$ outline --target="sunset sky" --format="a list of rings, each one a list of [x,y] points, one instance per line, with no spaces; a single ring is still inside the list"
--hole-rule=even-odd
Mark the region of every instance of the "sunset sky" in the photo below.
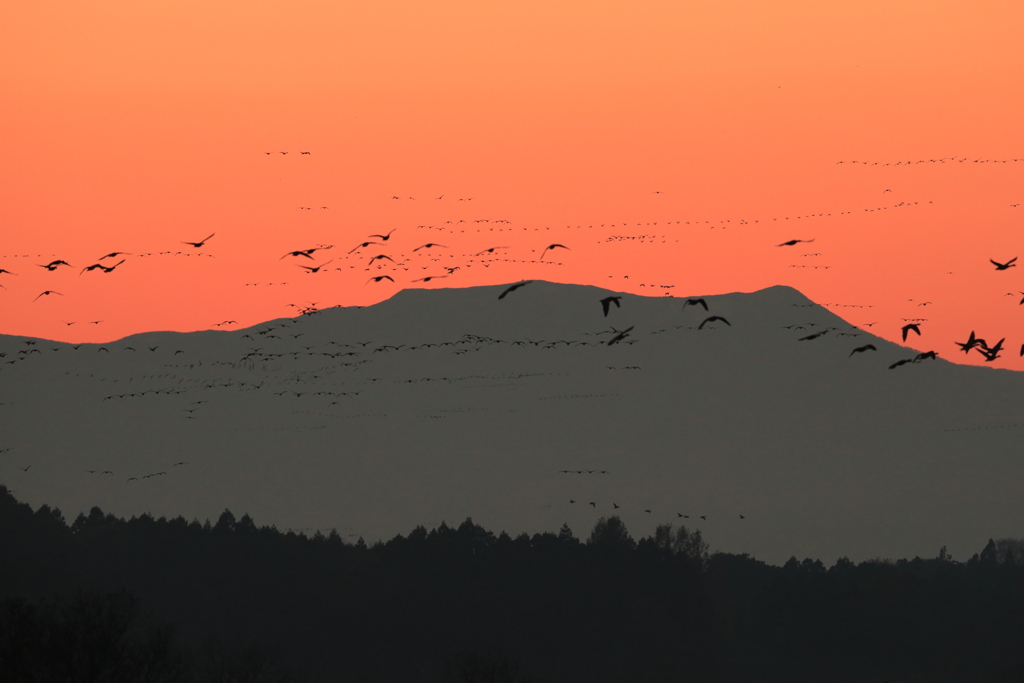
[[[998,272],[991,262],[1023,256],[1024,198],[1024,5],[1019,2],[537,2],[525,0],[415,2],[122,0],[61,2],[17,0],[0,5],[0,270],[0,333],[93,343],[151,330],[233,329],[296,313],[296,306],[370,305],[408,287],[459,287],[537,279],[594,285],[640,294],[683,297],[791,285],[852,323],[896,341],[906,320],[925,319],[909,344],[951,360],[1024,370],[1024,264]],[[972,330],[992,343],[1005,336],[1007,351],[995,362],[956,351]],[[354,246],[391,231],[390,240],[349,253]],[[282,254],[332,244],[305,259]],[[301,269],[334,259],[318,273]],[[198,248],[181,243],[215,236]],[[52,272],[39,265],[66,260]]]

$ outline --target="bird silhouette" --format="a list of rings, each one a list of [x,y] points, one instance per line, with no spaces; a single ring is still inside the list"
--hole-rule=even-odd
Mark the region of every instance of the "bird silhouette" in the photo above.
[[[194,242],[182,241],[182,243],[191,245],[195,248],[200,248],[210,239],[216,234],[214,233],[209,236],[198,242]]]
[[[856,348],[849,354],[851,358],[854,354],[864,352],[869,350],[873,350],[877,351],[877,348],[872,344],[869,344]]]
[[[384,279],[387,279],[394,282],[393,278],[387,275],[378,276],[372,277],[368,280],[366,284],[372,281],[379,282]]]
[[[551,244],[544,249],[541,255],[540,260],[544,260],[543,259],[547,251],[557,248],[570,249],[564,245],[558,244]]]
[[[50,290],[47,290],[38,295],[33,301],[37,301],[40,297],[55,294],[62,296],[64,295],[59,292],[54,291]]]
[[[364,248],[371,245],[377,245],[382,244],[378,242],[368,241],[358,245],[354,248],[348,252],[350,254],[361,248]]]
[[[799,243],[809,243],[815,241],[814,239],[808,240],[793,239],[783,243],[776,245],[777,247],[788,246],[792,246]]]
[[[65,261],[61,260],[56,260],[48,264],[38,266],[42,267],[50,271],[54,271],[62,265],[72,267],[71,265]]]
[[[385,235],[369,235],[369,237],[375,237],[379,238],[383,241],[388,241],[391,235],[396,229],[392,229],[390,232]]]
[[[412,282],[428,282],[433,279],[436,279],[448,277],[447,275],[441,275],[439,276],[429,276],[413,280]]]
[[[705,311],[708,311],[708,306],[704,298],[699,298],[695,299],[688,299],[683,306],[684,310],[688,306],[695,306],[699,305],[704,307]]]
[[[426,248],[441,247],[448,248],[444,245],[433,243],[428,243],[423,245],[412,250],[414,252]]]
[[[604,315],[606,318],[609,312],[611,303],[615,304],[616,308],[621,308],[620,300],[623,297],[619,296],[610,296],[600,300],[600,302],[602,305]]]
[[[717,321],[721,321],[730,326],[731,326],[731,323],[723,317],[719,316],[710,316],[703,321],[698,327],[698,329],[702,329],[706,323]]]
[[[122,255],[131,255],[130,253],[122,252],[112,252],[97,259],[99,262],[108,258],[113,258]]]
[[[325,266],[332,262],[335,259],[331,259],[331,260],[314,267],[305,266],[300,264],[295,264],[299,267],[305,269],[311,273],[316,273]]]
[[[989,260],[995,266],[997,271],[1002,271],[1007,269],[1011,267],[1015,267],[1015,261],[1017,260],[1017,256],[1004,263],[1000,263],[992,259]]]
[[[976,346],[980,346],[983,348],[987,347],[985,340],[981,339],[975,337],[975,333],[972,329],[968,340],[964,343],[954,342],[965,353],[969,353],[970,350]]]
[[[475,254],[476,257],[485,253],[492,253],[498,249],[506,249],[510,247],[504,246],[495,247],[489,248]]]
[[[919,337],[921,334],[918,323],[911,323],[906,325],[901,328],[902,332],[902,340],[906,342],[909,331],[914,331]]]
[[[319,249],[317,248],[310,248],[312,249],[292,251],[285,254],[285,255],[280,258],[283,259],[289,256],[300,256],[308,258],[312,260],[314,258],[310,255]]]
[[[500,294],[498,298],[500,300],[504,298],[505,296],[519,288],[531,283],[533,281],[524,281],[513,285],[509,287]]]
[[[117,267],[125,262],[125,260],[122,260],[110,267],[106,267],[99,263],[94,264],[90,266],[86,267],[80,272],[80,276],[87,271],[91,271],[96,269],[100,269],[105,273],[109,273],[113,271]]]
[[[631,326],[626,329],[621,331],[617,331],[616,336],[611,339],[607,344],[607,345],[611,346],[623,340],[628,336],[630,331],[634,329],[635,326]]]

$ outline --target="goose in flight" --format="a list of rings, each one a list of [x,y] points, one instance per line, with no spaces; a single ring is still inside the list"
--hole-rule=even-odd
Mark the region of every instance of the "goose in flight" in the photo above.
[[[510,247],[504,246],[495,247],[489,248],[475,254],[477,256],[487,253],[493,254],[494,251],[498,249],[506,249]]]
[[[873,350],[877,351],[877,348],[872,344],[869,344],[856,348],[850,353],[849,357],[852,357],[854,354],[864,352],[869,350]]]
[[[918,323],[911,323],[906,325],[901,328],[902,332],[902,340],[906,342],[909,331],[914,331],[919,337],[921,334]]]
[[[195,248],[200,248],[210,239],[216,234],[214,233],[209,236],[198,242],[194,242],[182,241],[182,243],[191,245]]]
[[[1012,267],[1016,267],[1015,261],[1017,260],[1017,256],[1004,263],[1000,263],[992,259],[989,260],[995,266],[997,271],[1002,271]]]
[[[979,346],[983,348],[987,347],[985,340],[981,339],[975,337],[975,333],[972,329],[968,340],[964,343],[954,342],[964,353],[968,353],[973,347]]]
[[[414,252],[426,248],[440,247],[447,248],[445,245],[434,243],[428,243],[423,245],[412,250]]]
[[[107,267],[99,263],[94,264],[86,267],[80,272],[80,276],[87,271],[91,271],[97,269],[101,269],[105,273],[109,273],[111,272],[120,265],[126,261],[122,259],[122,260],[112,266]]]
[[[777,247],[788,246],[792,246],[799,243],[807,243],[814,242],[814,239],[808,240],[793,239],[783,243],[776,245]]]
[[[99,261],[109,258],[113,258],[122,255],[133,255],[125,252],[113,252],[96,259]]]
[[[621,331],[617,331],[616,335],[606,344],[610,346],[621,341],[627,337],[632,329],[636,326],[631,326],[626,329]]]
[[[300,264],[295,264],[299,267],[305,269],[311,273],[316,273],[325,266],[332,262],[335,259],[332,259],[318,266],[314,267],[305,266]]]
[[[448,277],[447,275],[441,275],[437,276],[429,276],[413,280],[412,282],[428,282],[432,280],[432,279],[436,279]]]
[[[545,255],[547,251],[557,248],[570,249],[564,245],[558,244],[551,244],[544,249],[540,258],[540,260],[543,260]]]
[[[369,262],[371,266],[375,260],[384,259],[391,260],[394,264],[394,260],[389,257],[389,256],[381,254],[371,258]]]
[[[372,277],[366,283],[367,285],[370,281],[379,282],[384,279],[388,279],[389,281],[394,282],[393,278],[387,275],[378,276]]]
[[[393,229],[390,231],[385,235],[369,235],[369,237],[375,237],[379,238],[383,241],[388,241],[391,235],[396,229]]]
[[[519,288],[525,286],[533,281],[524,281],[513,285],[509,287],[500,294],[498,298],[500,300],[504,298],[505,296]]]
[[[723,317],[719,316],[710,316],[703,321],[698,327],[698,329],[703,329],[704,325],[710,322],[719,321],[723,322],[729,326],[731,326],[731,323]]]
[[[52,272],[62,265],[72,267],[71,265],[65,261],[61,260],[56,260],[52,262],[44,265],[40,264],[40,266]]]
[[[54,291],[50,290],[47,290],[38,295],[33,301],[35,301],[39,299],[39,298],[43,296],[47,296],[52,294],[56,294],[62,296],[64,295],[59,292]]]
[[[350,254],[361,248],[364,248],[371,245],[377,245],[382,244],[378,242],[368,241],[358,245],[354,248],[348,252]]]
[[[320,248],[311,248],[311,249],[292,251],[285,254],[285,255],[280,258],[283,259],[289,256],[293,256],[297,257],[300,256],[308,258],[312,260],[311,254],[318,250]]]
[[[622,296],[609,296],[599,301],[602,305],[604,315],[606,318],[609,312],[611,303],[615,304],[616,308],[621,308],[620,299],[621,301]]]
[[[695,306],[699,305],[704,307],[705,311],[708,311],[708,306],[704,298],[697,298],[695,299],[689,299],[685,302],[683,307],[684,309],[688,306]]]

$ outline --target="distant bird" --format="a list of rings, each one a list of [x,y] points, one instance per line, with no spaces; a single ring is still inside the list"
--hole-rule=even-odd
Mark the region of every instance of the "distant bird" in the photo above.
[[[705,311],[709,310],[705,299],[701,298],[695,299],[688,299],[683,306],[684,310],[688,306],[695,306],[699,305],[704,307]]]
[[[1011,267],[1015,267],[1016,264],[1014,262],[1018,259],[1015,257],[1004,263],[999,263],[992,259],[989,260],[995,266],[997,271],[1002,271],[1007,269]]]
[[[927,359],[937,359],[938,353],[934,351],[919,353],[913,360],[914,363]]]
[[[706,521],[707,517],[706,515],[703,515],[699,518]]]
[[[39,266],[51,271],[55,271],[58,267],[62,265],[72,267],[71,265],[65,261],[61,260],[57,260],[47,264]]]
[[[289,256],[300,256],[308,258],[312,260],[311,254],[318,250],[320,248],[310,248],[312,249],[292,251],[285,254],[285,255],[280,258],[283,259]]]
[[[113,258],[122,255],[131,255],[130,253],[122,252],[113,252],[96,259],[100,261],[109,258]]]
[[[815,241],[814,239],[808,240],[793,239],[775,246],[779,247],[786,246],[791,246],[800,243],[809,243]]]
[[[448,277],[447,275],[441,275],[439,276],[429,276],[413,280],[412,282],[428,282],[433,279],[436,279]]]
[[[616,336],[611,339],[611,340],[606,344],[610,346],[615,344],[629,336],[629,332],[636,326],[630,326],[630,327],[618,332]]]
[[[890,371],[891,370],[908,363],[912,363],[914,359],[903,359],[896,362],[889,366]]]
[[[374,261],[381,259],[385,259],[390,260],[394,263],[394,260],[389,257],[389,256],[381,254],[373,257],[370,259],[369,264],[372,265]]]
[[[613,504],[613,509],[618,509],[621,507],[614,503]]]
[[[368,241],[358,245],[354,248],[348,252],[350,254],[359,249],[364,248],[371,245],[377,245],[382,243],[376,242]]]
[[[743,515],[739,515],[740,520],[741,519],[745,519],[745,516]]]
[[[504,246],[495,247],[489,248],[475,254],[477,256],[481,255],[485,253],[492,253],[498,249],[505,249],[510,247]]]
[[[198,242],[194,242],[182,241],[182,243],[191,245],[195,248],[200,248],[210,239],[216,234],[214,233],[209,236]]]
[[[5,274],[18,275],[10,271],[4,269],[0,269],[0,274]]]
[[[49,290],[47,290],[38,295],[33,301],[35,301],[39,299],[39,298],[43,296],[47,296],[52,294],[56,294],[62,296],[64,295],[60,293],[55,291]]]
[[[590,505],[595,508],[596,508],[596,503],[594,502],[590,502],[589,505]]]
[[[540,258],[542,261],[547,251],[556,248],[570,249],[564,245],[558,244],[551,244],[544,249]]]
[[[20,469],[24,472],[27,472],[31,467],[31,465],[28,466],[23,468],[18,468]]]
[[[873,350],[877,351],[877,348],[872,344],[869,344],[856,348],[850,353],[848,357],[852,357],[854,354],[864,352],[869,350]]]
[[[306,266],[299,264],[295,264],[299,267],[305,269],[311,273],[316,273],[325,266],[332,262],[334,259],[328,261],[319,265],[320,266],[312,267]]]
[[[687,515],[683,515],[682,513],[678,513],[677,511],[677,518],[687,518],[688,520],[689,516]]]
[[[91,271],[97,269],[101,269],[105,273],[109,273],[111,272],[120,265],[126,261],[122,260],[110,267],[106,267],[99,263],[94,264],[90,266],[86,267],[80,272],[80,276],[87,271]]]
[[[392,229],[390,232],[385,235],[369,235],[369,237],[377,237],[384,241],[388,241],[391,235],[396,229]]]
[[[378,276],[372,277],[366,283],[367,285],[370,281],[379,282],[384,279],[387,279],[394,282],[393,278],[387,275]]]
[[[609,296],[599,301],[602,305],[604,315],[606,318],[609,312],[611,303],[615,304],[616,308],[621,308],[620,299],[621,301],[622,296]]]
[[[730,326],[731,326],[731,323],[723,317],[719,316],[712,316],[705,319],[698,327],[698,329],[702,329],[706,323],[717,321],[721,321]]]
[[[498,298],[500,300],[504,298],[505,296],[519,288],[531,283],[533,281],[524,281],[509,287],[500,294]]]
[[[822,336],[828,332],[828,330],[824,330],[824,331],[812,334],[798,339],[798,341],[812,340],[818,338]]]
[[[423,245],[412,250],[414,252],[426,248],[441,247],[448,248],[444,245],[433,243],[428,243]]]
[[[905,325],[901,328],[902,332],[902,340],[906,342],[908,335],[909,331],[914,331],[919,337],[921,334],[919,327],[917,323],[913,323]]]

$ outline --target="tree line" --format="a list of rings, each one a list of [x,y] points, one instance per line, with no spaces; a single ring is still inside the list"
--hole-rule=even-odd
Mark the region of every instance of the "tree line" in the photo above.
[[[20,503],[0,485],[0,672],[11,670],[12,652],[29,652],[56,667],[53,648],[89,628],[71,629],[55,640],[37,636],[68,620],[64,613],[83,615],[85,602],[110,602],[109,613],[133,614],[138,604],[157,617],[130,619],[115,649],[85,642],[73,646],[119,653],[124,661],[99,678],[61,676],[10,680],[284,681],[307,675],[315,681],[711,681],[1021,681],[1020,643],[1024,641],[1024,542],[1012,539],[993,540],[966,562],[954,561],[942,548],[936,557],[854,563],[842,557],[829,567],[811,557],[773,566],[746,555],[712,552],[699,530],[663,525],[648,537],[634,539],[619,517],[601,518],[583,539],[564,524],[560,531],[516,536],[489,531],[467,519],[458,526],[419,527],[383,543],[345,543],[336,532],[307,536],[263,526],[225,510],[215,523],[139,516],[124,520],[95,508],[68,524],[59,510]],[[261,661],[263,678],[208,673],[217,651],[224,662]],[[177,678],[141,678],[137,668],[154,651],[166,653]]]

